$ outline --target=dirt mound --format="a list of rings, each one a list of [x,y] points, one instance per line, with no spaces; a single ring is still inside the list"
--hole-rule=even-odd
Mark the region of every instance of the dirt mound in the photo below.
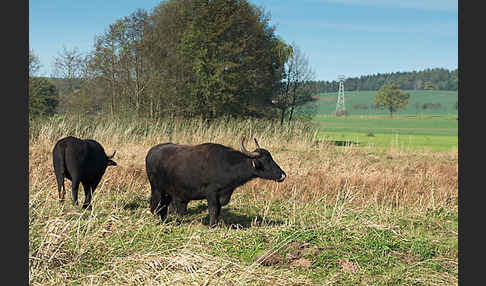
[[[308,243],[296,242],[292,242],[283,249],[285,253],[284,255],[277,252],[275,252],[268,254],[267,253],[260,256],[255,257],[254,261],[262,265],[267,266],[274,266],[278,265],[294,267],[298,267],[308,269],[312,264],[312,258],[318,256],[323,249],[319,248]]]

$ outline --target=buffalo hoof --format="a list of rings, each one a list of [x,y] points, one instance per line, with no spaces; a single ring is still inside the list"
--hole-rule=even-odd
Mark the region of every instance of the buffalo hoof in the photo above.
[[[92,208],[90,203],[86,204],[86,203],[82,205],[83,210],[84,209],[88,209],[91,210]]]

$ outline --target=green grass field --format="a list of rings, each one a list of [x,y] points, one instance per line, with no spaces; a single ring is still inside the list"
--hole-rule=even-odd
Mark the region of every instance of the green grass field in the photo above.
[[[404,90],[403,92],[410,94],[410,98],[409,103],[406,108],[397,111],[396,115],[446,115],[457,114],[457,111],[454,106],[458,99],[458,91],[428,90]],[[345,99],[345,104],[347,109],[350,114],[373,115],[388,115],[387,110],[374,109],[370,107],[375,103],[373,102],[377,91],[352,91],[348,92],[344,91]],[[337,92],[331,93],[320,93],[314,97],[319,100],[313,104],[317,104],[318,114],[330,114],[336,109]],[[434,109],[423,109],[422,105],[426,103],[440,103],[440,108]],[[353,106],[358,105],[367,105],[368,109],[357,109]]]
[[[457,101],[457,92],[453,91],[404,91],[411,95],[410,101],[406,108],[397,112],[391,118],[386,110],[368,108],[373,104],[376,91],[345,92],[345,102],[349,115],[344,117],[338,117],[331,115],[336,106],[337,93],[327,93],[317,95],[318,100],[309,104],[316,114],[312,120],[319,126],[319,137],[325,140],[332,141],[338,144],[356,143],[360,146],[371,146],[381,148],[390,148],[390,147],[415,150],[426,149],[433,151],[450,151],[458,148],[458,115],[454,105]],[[422,109],[423,103],[440,103],[441,108],[433,109]],[[368,106],[367,110],[353,108],[355,105]]]

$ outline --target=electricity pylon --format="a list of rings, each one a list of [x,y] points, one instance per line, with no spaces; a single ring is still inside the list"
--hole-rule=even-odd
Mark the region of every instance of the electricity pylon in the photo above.
[[[345,103],[344,96],[344,81],[345,77],[344,75],[340,75],[338,76],[339,82],[339,88],[337,101],[335,113],[336,116],[345,115],[346,113]]]

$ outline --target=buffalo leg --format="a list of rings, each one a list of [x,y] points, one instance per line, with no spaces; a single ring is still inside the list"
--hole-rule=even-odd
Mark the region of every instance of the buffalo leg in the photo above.
[[[182,216],[185,214],[187,210],[187,206],[188,202],[184,201],[176,200],[172,200],[171,205],[174,208],[178,215]]]
[[[87,183],[82,183],[85,194],[85,200],[82,206],[84,208],[86,208],[90,206],[92,193],[91,185]]]
[[[56,146],[53,151],[53,163],[54,171],[56,178],[58,186],[58,195],[60,203],[64,203],[65,197],[65,192],[66,194],[64,183],[65,176],[64,155],[63,157],[60,151],[59,153],[59,146]]]
[[[219,202],[221,206],[224,206],[228,204],[229,202],[233,191],[229,191],[229,192],[224,193],[220,195],[218,199],[219,199]]]
[[[216,224],[218,220],[221,208],[221,205],[218,198],[214,194],[209,196],[208,196],[207,200],[208,204],[209,218],[209,227],[214,227]]]
[[[158,208],[159,210],[158,212],[162,221],[163,221],[166,219],[168,210],[168,207],[171,201],[171,197],[164,193],[162,193],[161,196]]]
[[[184,215],[187,211],[187,209],[188,201],[182,201],[178,207],[177,209],[180,216]]]
[[[169,203],[171,202],[171,198],[164,192],[160,192],[159,190],[154,188],[154,186],[151,186],[151,195],[150,206],[150,210],[152,214],[159,214],[162,220],[164,220],[167,216],[167,212]]]
[[[173,214],[177,212],[176,211],[177,208],[175,200],[172,200],[169,206],[168,211],[169,214]]]
[[[149,181],[151,188],[150,208],[150,212],[153,214],[157,214],[156,213],[157,208],[160,203],[161,197],[161,193],[157,188],[155,184],[154,184],[149,175]]]
[[[59,201],[62,203],[64,203],[65,197],[65,192],[66,194],[64,183],[64,176],[61,174],[57,175],[56,176],[58,187],[58,191]]]
[[[72,177],[72,193],[73,205],[78,205],[78,190],[80,182],[79,178],[75,177]]]
[[[152,190],[151,198],[150,203],[150,210],[152,214],[156,214],[158,210],[157,209],[160,203],[161,198],[161,194],[159,192],[155,192]]]

